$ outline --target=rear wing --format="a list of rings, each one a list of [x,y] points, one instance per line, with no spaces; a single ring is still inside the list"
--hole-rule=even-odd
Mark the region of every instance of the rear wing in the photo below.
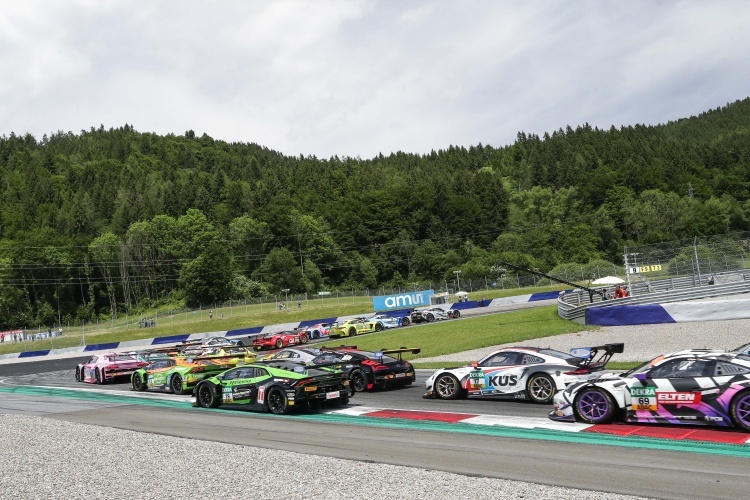
[[[192,363],[200,363],[204,361],[214,361],[227,360],[238,359],[238,355],[201,355],[199,356],[188,356],[184,358],[187,362]]]
[[[581,368],[602,369],[606,365],[614,354],[624,352],[624,343],[613,343],[600,346],[581,348],[574,348],[569,351],[575,356],[585,358],[577,365]]]
[[[343,345],[330,347],[324,346],[319,348],[321,352],[322,351],[330,351],[351,350],[356,350],[359,348],[355,345],[356,346],[345,345],[341,344]]]
[[[401,362],[403,353],[410,353],[417,354],[421,352],[421,348],[410,348],[403,347],[396,349],[382,349],[379,351],[375,352],[376,357],[381,357],[387,354],[398,354],[397,359]]]
[[[305,373],[309,369],[332,368],[336,368],[341,369],[344,365],[348,365],[352,364],[350,360],[341,360],[333,362],[317,364],[309,364],[303,361],[289,360],[263,360],[255,362],[255,363],[269,366],[285,370],[292,371],[299,373]]]

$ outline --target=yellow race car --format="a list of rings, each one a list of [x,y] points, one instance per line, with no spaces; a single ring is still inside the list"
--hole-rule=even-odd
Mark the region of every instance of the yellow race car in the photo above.
[[[333,338],[342,337],[352,337],[361,334],[383,331],[384,327],[382,321],[370,321],[365,318],[353,318],[340,323],[334,323],[329,330],[329,337]]]

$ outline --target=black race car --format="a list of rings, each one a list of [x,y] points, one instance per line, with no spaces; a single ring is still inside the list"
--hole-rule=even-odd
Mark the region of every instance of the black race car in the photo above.
[[[347,404],[350,396],[349,382],[345,373],[339,370],[341,363],[333,363],[317,366],[309,366],[289,361],[268,361],[239,366],[198,382],[193,391],[194,405],[206,408],[215,408],[221,405],[228,406],[236,406],[255,411],[285,414],[295,409],[311,406],[315,408],[329,402],[337,404]]]
[[[375,352],[360,350],[355,346],[342,346],[334,348],[321,348],[322,353],[309,363],[317,365],[338,362],[346,363],[341,368],[348,376],[350,383],[351,394],[367,390],[382,389],[388,387],[410,385],[415,381],[415,372],[411,363],[402,359],[403,353],[419,353],[421,349],[415,348],[384,349]]]

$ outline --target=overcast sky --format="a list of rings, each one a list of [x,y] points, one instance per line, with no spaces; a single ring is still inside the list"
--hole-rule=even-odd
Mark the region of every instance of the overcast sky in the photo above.
[[[289,155],[370,157],[397,151],[424,153],[454,145],[487,144],[498,147],[513,143],[518,131],[540,134],[585,123],[600,127],[662,123],[699,113],[750,96],[750,1],[678,1],[436,1],[146,1],[122,0],[0,1],[0,135],[31,133],[39,139],[46,133],[132,124],[137,131],[182,135],[189,129],[228,141],[254,142]]]

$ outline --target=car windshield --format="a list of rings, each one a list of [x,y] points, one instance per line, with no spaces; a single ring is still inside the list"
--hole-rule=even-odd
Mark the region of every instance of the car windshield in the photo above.
[[[655,358],[632,369],[621,374],[621,377],[629,377],[639,373],[643,373],[651,368],[660,361],[664,359],[663,354]]]
[[[569,360],[574,359],[578,360],[583,359],[578,356],[574,356],[571,354],[556,350],[552,349],[539,349],[538,353],[554,357],[565,360]]]

